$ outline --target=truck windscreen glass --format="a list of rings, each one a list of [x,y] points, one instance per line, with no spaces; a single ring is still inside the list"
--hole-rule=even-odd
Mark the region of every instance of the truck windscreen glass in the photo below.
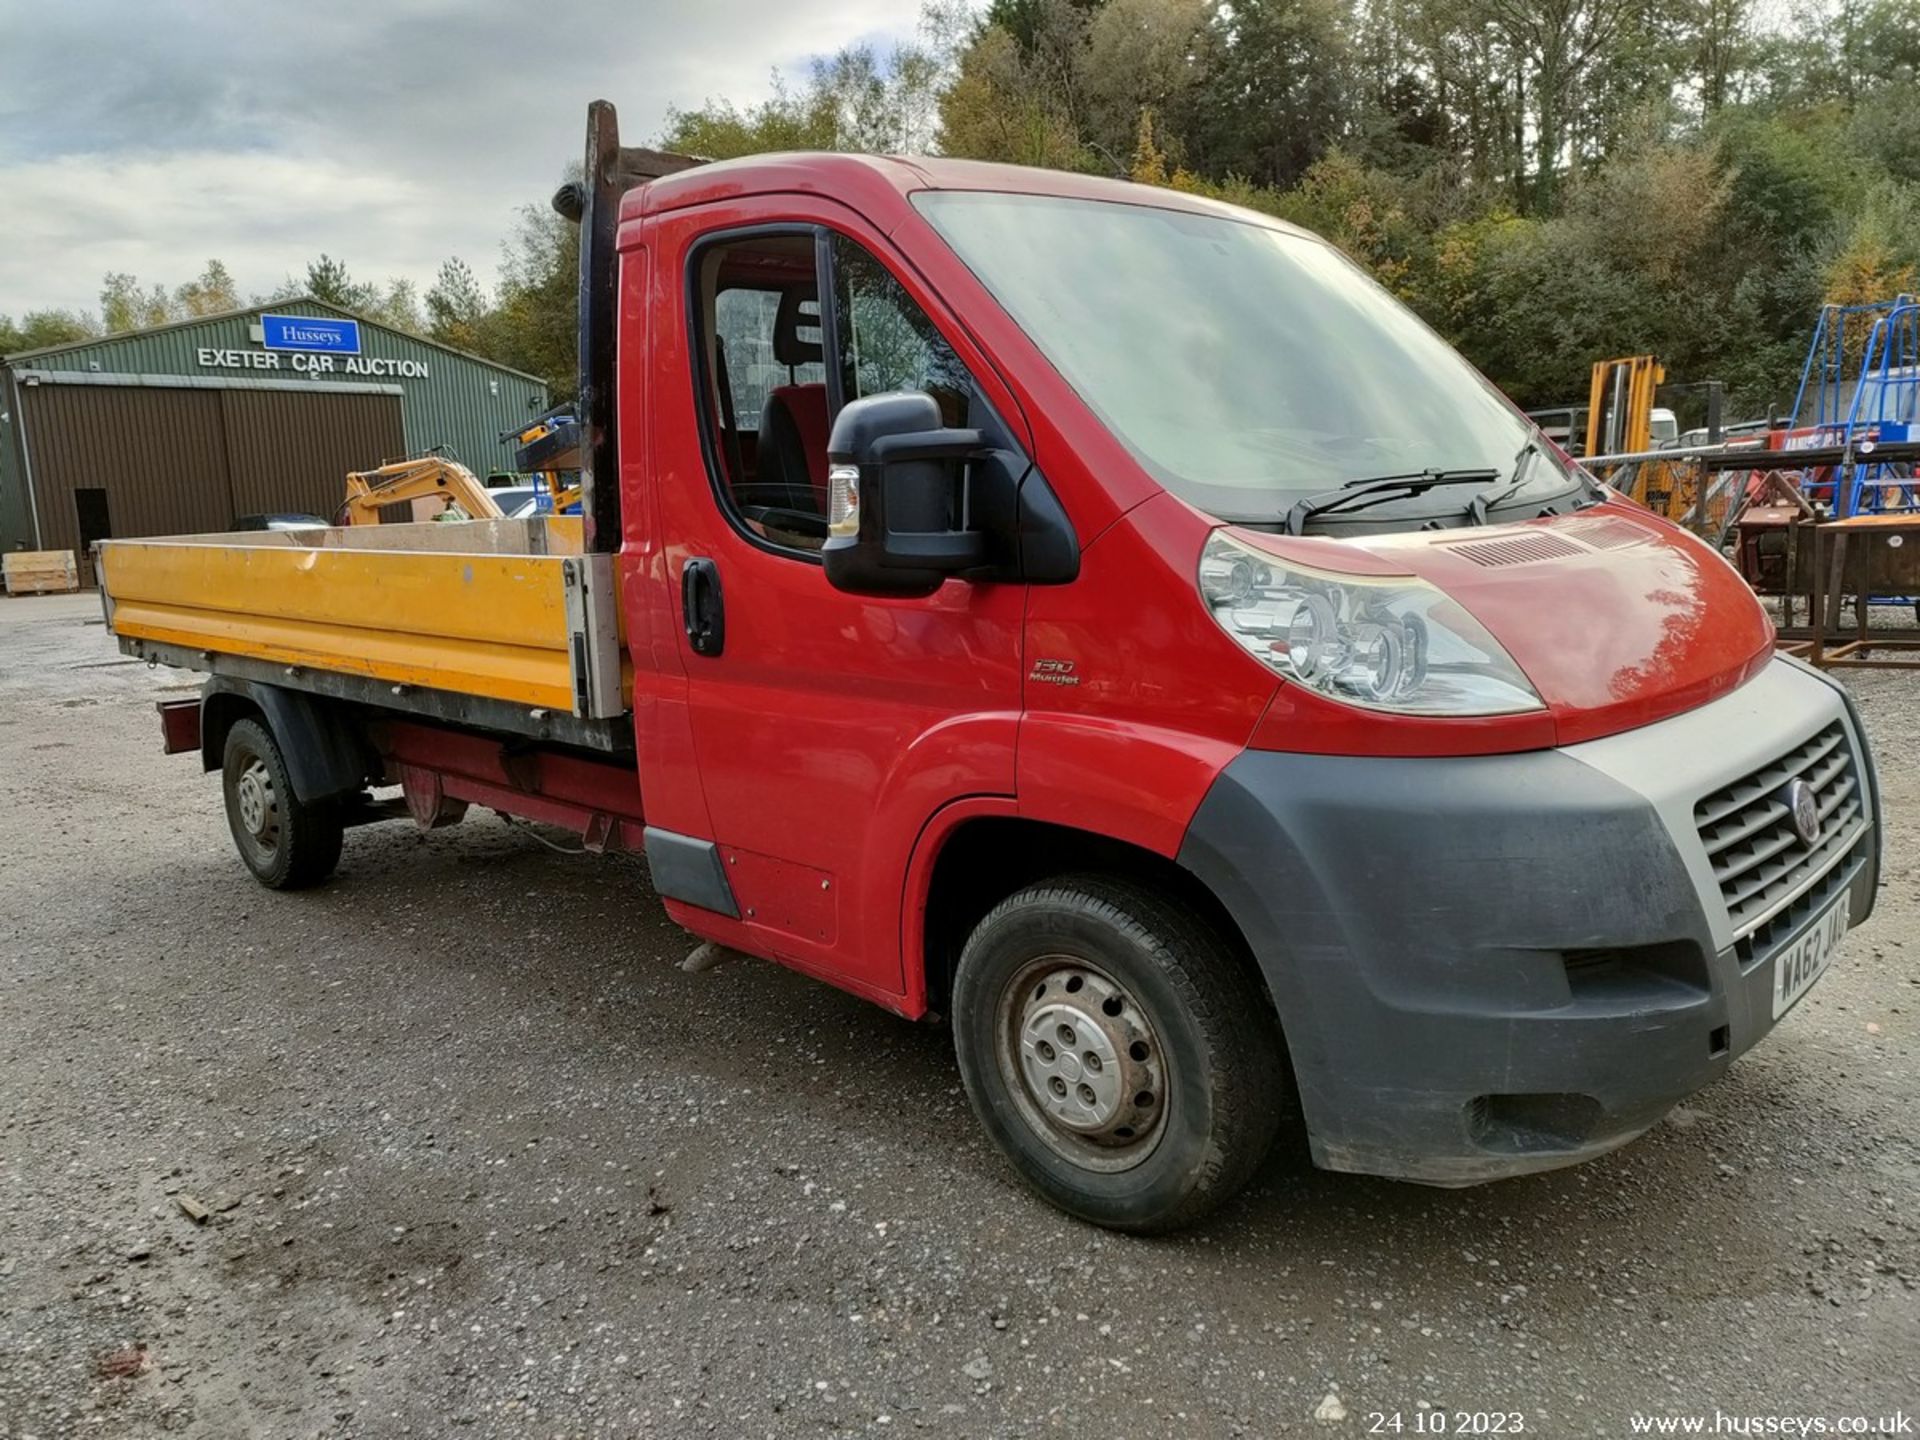
[[[1169,489],[1222,518],[1279,522],[1302,497],[1376,475],[1489,467],[1506,476],[1530,432],[1524,420],[1432,330],[1331,246],[1309,236],[1261,224],[1142,205],[992,192],[926,191],[913,196],[916,206],[1106,424]],[[1542,459],[1514,501],[1559,493],[1570,481],[1558,462]],[[1424,509],[1460,509],[1468,497],[1441,491],[1414,502]]]

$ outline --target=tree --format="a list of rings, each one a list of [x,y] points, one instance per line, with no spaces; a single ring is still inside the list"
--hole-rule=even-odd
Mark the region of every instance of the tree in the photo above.
[[[1093,162],[1082,143],[1068,107],[1051,93],[1029,66],[1013,34],[997,25],[989,25],[968,44],[958,62],[957,71],[939,98],[938,148],[944,153],[994,161],[1068,169],[1088,168]]]
[[[544,205],[529,204],[519,211],[514,231],[502,246],[502,273],[496,305],[480,324],[478,352],[500,362],[543,377],[558,400],[572,398],[578,390],[577,300],[579,256],[579,229]]]
[[[243,307],[232,275],[219,259],[210,259],[199,277],[180,286],[174,293],[174,307],[183,317],[198,317],[230,312]]]
[[[1240,175],[1259,185],[1290,185],[1348,131],[1352,86],[1347,7],[1338,0],[1237,0],[1233,4],[1217,3],[1197,42],[1198,62],[1206,81],[1191,88],[1193,104],[1169,118],[1188,138],[1187,154],[1196,167],[1212,175]]]
[[[345,265],[324,252],[306,267],[304,293],[319,301],[350,311],[359,312],[370,309],[377,297],[373,288],[352,280]]]
[[[1567,139],[1578,109],[1577,99],[1597,59],[1619,39],[1639,10],[1638,0],[1474,0],[1480,14],[1499,37],[1531,85],[1532,99],[1522,110],[1533,131],[1533,209],[1542,214],[1553,209],[1562,165],[1567,161]]]
[[[1083,89],[1085,97],[1087,142],[1108,154],[1125,153],[1135,140],[1141,112],[1181,113],[1189,106],[1193,88],[1203,76],[1194,51],[1209,17],[1209,0],[1109,0],[1094,15],[1086,33]]]
[[[813,63],[805,86],[797,92],[775,75],[771,98],[742,110],[726,100],[711,100],[695,111],[671,110],[660,143],[665,149],[717,159],[777,151],[820,150],[878,153],[912,153],[926,150],[933,140],[941,62],[931,50],[901,45],[884,58],[870,46],[856,45]]]
[[[1692,68],[1698,80],[1702,110],[1710,118],[1733,99],[1733,89],[1749,55],[1751,44],[1751,0],[1695,0],[1685,22],[1692,53]]]
[[[435,283],[426,294],[425,302],[428,334],[436,341],[469,351],[478,350],[483,343],[481,329],[488,312],[487,300],[470,268],[458,258],[451,258],[442,264]]]
[[[289,281],[272,299],[281,300],[306,296],[407,333],[420,334],[427,332],[417,288],[412,280],[401,277],[390,278],[384,285],[353,280],[344,262],[323,253],[306,267],[304,282]]]
[[[104,278],[100,299],[103,327],[109,333],[118,333],[160,325],[181,317],[177,306],[164,285],[144,287],[132,274],[110,271]]]
[[[374,289],[361,313],[370,319],[394,329],[413,334],[425,334],[426,326],[422,315],[417,287],[411,279],[393,278],[383,287]]]
[[[100,325],[91,317],[72,310],[44,309],[26,313],[17,324],[8,316],[0,315],[0,356],[56,346],[93,337],[100,333]]]
[[[1920,188],[1888,182],[1871,192],[1826,264],[1825,303],[1855,305],[1885,301],[1920,288]]]

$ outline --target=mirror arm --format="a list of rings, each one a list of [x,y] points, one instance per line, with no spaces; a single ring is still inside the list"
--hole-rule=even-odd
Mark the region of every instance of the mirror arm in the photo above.
[[[989,448],[985,437],[978,429],[943,429],[923,432],[875,437],[862,461],[881,465],[906,462],[978,458]]]
[[[946,570],[964,569],[984,564],[987,559],[985,534],[977,530],[950,532],[889,532],[883,563],[891,568],[916,568],[924,566]]]

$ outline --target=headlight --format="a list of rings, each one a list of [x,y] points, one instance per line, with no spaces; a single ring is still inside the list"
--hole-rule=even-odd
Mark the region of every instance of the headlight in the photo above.
[[[1283,677],[1337,701],[1373,709],[1423,715],[1463,716],[1504,714],[1542,709],[1542,701],[1523,672],[1478,621],[1436,587],[1414,577],[1376,578],[1318,571],[1285,562],[1215,531],[1206,543],[1200,566],[1200,590],[1214,618],[1237,643]]]

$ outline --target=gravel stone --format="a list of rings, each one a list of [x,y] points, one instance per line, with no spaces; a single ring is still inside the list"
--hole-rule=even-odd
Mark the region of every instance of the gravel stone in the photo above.
[[[1454,1192],[1319,1172],[1287,1135],[1246,1195],[1200,1231],[1147,1242],[1088,1229],[1031,1196],[983,1139],[959,1090],[948,1035],[760,961],[682,970],[693,943],[664,917],[635,857],[559,855],[483,812],[426,836],[396,824],[350,831],[338,877],[306,895],[261,890],[234,857],[215,782],[190,756],[162,757],[153,701],[194,694],[193,677],[123,660],[90,594],[0,603],[0,1435],[385,1440],[389,1437],[805,1436],[879,1431],[975,1438],[1087,1432],[1152,1438],[1363,1432],[1373,1412],[1520,1411],[1529,1435],[1619,1437],[1634,1413],[1891,1415],[1920,1401],[1920,675],[1849,674],[1880,759],[1888,824],[1879,911],[1778,1031],[1649,1135],[1585,1167]],[[194,1226],[175,1207],[180,1194],[245,1199]],[[1348,1420],[1310,1419],[1331,1393]]]

